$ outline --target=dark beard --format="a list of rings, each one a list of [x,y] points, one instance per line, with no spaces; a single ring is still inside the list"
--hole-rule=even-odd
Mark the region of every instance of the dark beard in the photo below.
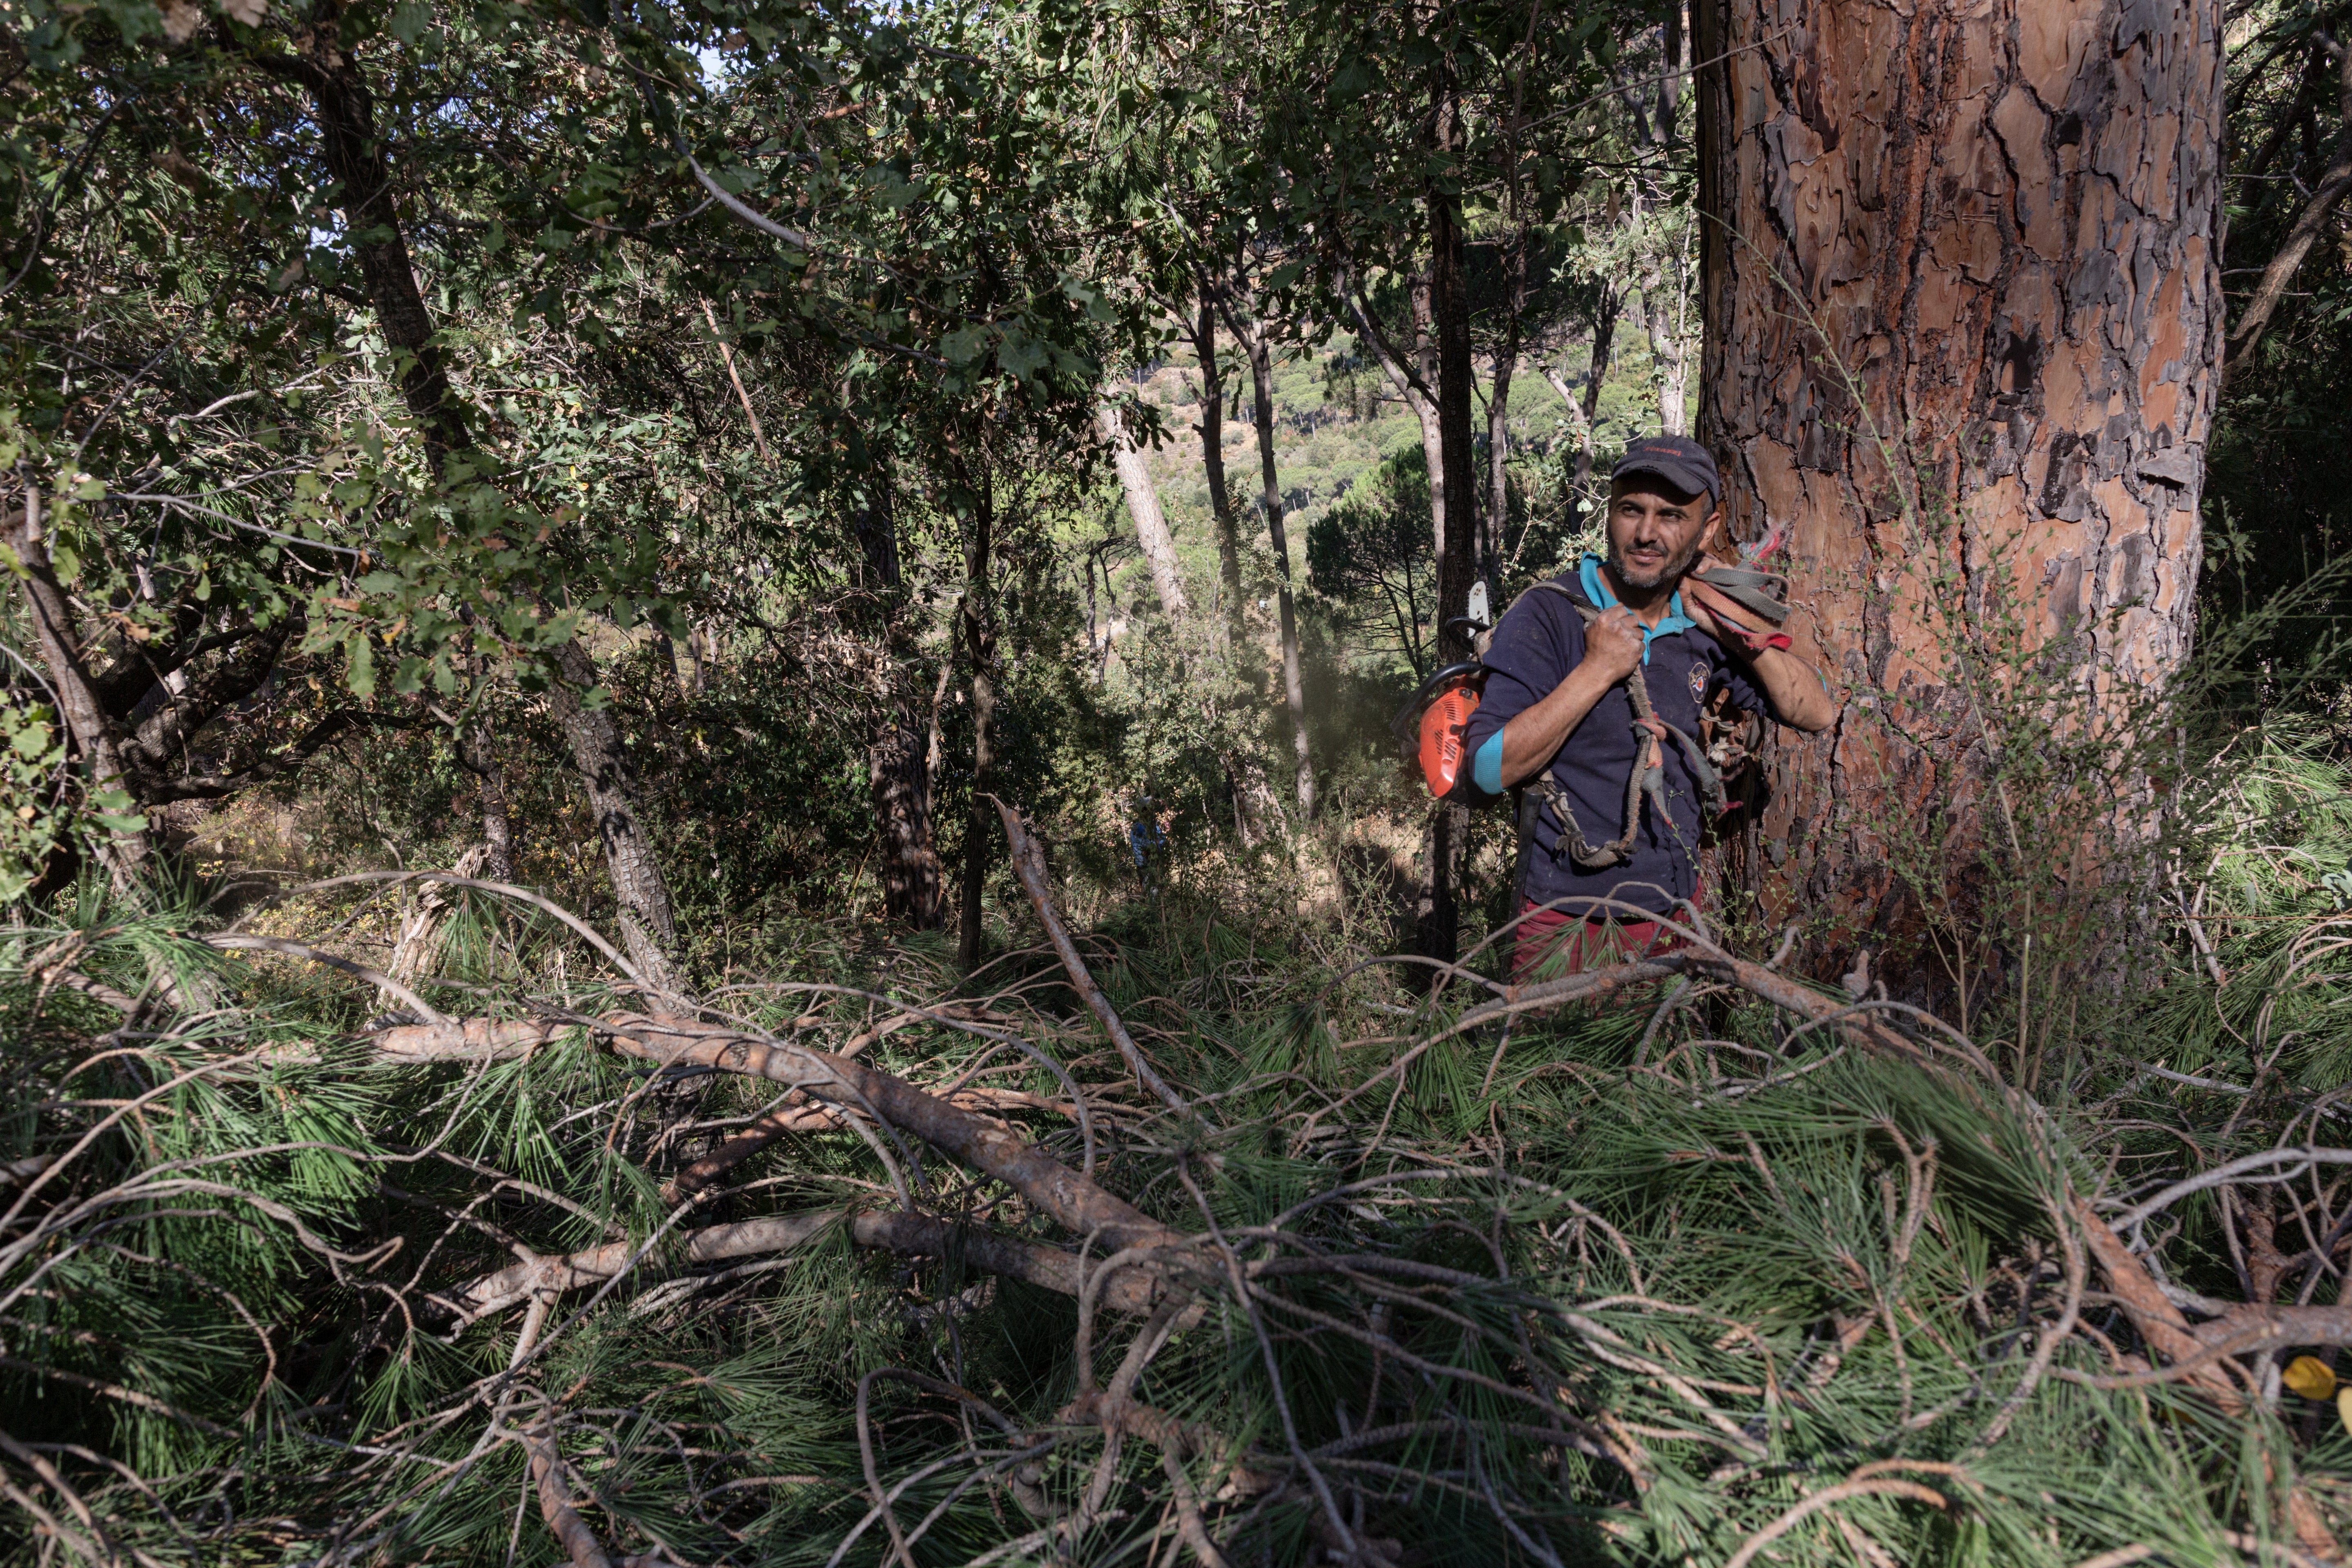
[[[1620,583],[1629,589],[1646,593],[1665,584],[1676,582],[1691,569],[1700,553],[1703,542],[1695,542],[1682,555],[1670,559],[1654,578],[1644,580],[1637,577],[1623,561],[1615,544],[1612,543],[1607,563]]]

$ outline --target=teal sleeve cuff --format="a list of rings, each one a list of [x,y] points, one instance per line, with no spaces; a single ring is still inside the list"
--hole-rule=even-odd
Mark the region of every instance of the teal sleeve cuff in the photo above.
[[[1501,795],[1504,788],[1501,776],[1504,734],[1499,728],[1477,751],[1474,758],[1473,781],[1480,790],[1489,795]]]

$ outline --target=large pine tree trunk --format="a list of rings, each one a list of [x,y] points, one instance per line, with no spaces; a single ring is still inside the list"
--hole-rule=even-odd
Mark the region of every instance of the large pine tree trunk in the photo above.
[[[1949,674],[1955,640],[1985,639],[2008,610],[2092,718],[2175,670],[2189,646],[2200,542],[2197,506],[2223,318],[2219,268],[2222,95],[2221,0],[2001,0],[1970,8],[1815,0],[1706,0],[1700,11],[1705,344],[1699,430],[1723,463],[1735,538],[1786,524],[1801,652],[1809,639],[1843,708],[1826,733],[1781,739],[1767,758],[1769,794],[1741,873],[1774,911],[1836,914],[1850,945],[1900,936],[1921,911],[1894,866],[1907,844],[1941,852],[1947,909],[1966,910],[1958,871],[1979,814],[1939,811],[1982,757],[1987,737]]]

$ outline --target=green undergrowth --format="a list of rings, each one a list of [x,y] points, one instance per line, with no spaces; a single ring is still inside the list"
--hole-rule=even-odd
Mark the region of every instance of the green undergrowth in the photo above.
[[[1307,933],[1171,889],[1116,905],[1082,942],[1094,979],[1188,1107],[1171,1113],[1135,1084],[1033,927],[970,977],[933,942],[887,947],[812,926],[764,976],[740,963],[704,1001],[776,1041],[845,1048],[920,1086],[998,1092],[984,1109],[1195,1243],[1178,1278],[1193,1305],[1148,1322],[976,1267],[966,1241],[922,1257],[860,1246],[843,1213],[913,1206],[966,1228],[1076,1250],[1032,1201],[904,1134],[794,1131],[745,1162],[699,1206],[667,1202],[663,1184],[780,1100],[784,1084],[632,1060],[578,1028],[500,1059],[393,1060],[366,1031],[391,1005],[364,984],[295,960],[213,951],[200,890],[21,910],[0,951],[0,1336],[10,1562],[547,1563],[563,1559],[529,1472],[531,1441],[553,1442],[562,1488],[609,1553],[691,1564],[898,1561],[877,1485],[914,1563],[1197,1561],[1202,1544],[1236,1563],[1718,1563],[2066,1564],[2137,1546],[2145,1562],[2233,1563],[2319,1519],[2352,1530],[2352,1440],[2333,1408],[2277,1389],[2287,1344],[2241,1357],[2259,1394],[2233,1411],[2173,1380],[2129,1382],[2148,1353],[2083,1254],[2069,1194],[2136,1202],[2182,1176],[2286,1143],[2337,1143],[2352,781],[2315,733],[2242,736],[2209,864],[2185,866],[2149,986],[2059,1027],[2032,1100],[1937,1057],[1894,1060],[1741,994],[1701,985],[1660,1020],[1657,992],[1446,1034],[1485,995],[1464,984],[1432,1001],[1394,968],[1318,955]],[[635,1006],[553,921],[461,896],[450,904],[427,998],[455,1016],[591,1017]],[[2189,1194],[2137,1230],[2158,1277],[2193,1298],[2244,1300],[2251,1237],[2288,1256],[2347,1208],[2328,1166],[2288,1183]],[[634,1273],[463,1322],[435,1300],[517,1260],[612,1244],[642,1255]],[[790,1250],[697,1260],[688,1232],[817,1210],[837,1216]],[[1131,1352],[1145,1361],[1128,1394],[1158,1421],[1109,1440],[1081,1393],[1114,1386]],[[2336,1301],[2334,1266],[2300,1264],[2272,1281],[2278,1300]],[[270,914],[326,946],[355,906],[317,902]],[[1082,1132],[1060,1073],[1081,1086],[1091,1116]]]

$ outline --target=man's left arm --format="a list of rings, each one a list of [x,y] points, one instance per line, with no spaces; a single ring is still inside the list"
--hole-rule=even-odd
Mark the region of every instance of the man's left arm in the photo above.
[[[1808,733],[1825,730],[1834,720],[1836,709],[1822,679],[1812,667],[1788,650],[1768,647],[1751,651],[1749,638],[1732,602],[1688,576],[1679,585],[1686,615],[1724,647],[1769,704],[1779,721]]]

